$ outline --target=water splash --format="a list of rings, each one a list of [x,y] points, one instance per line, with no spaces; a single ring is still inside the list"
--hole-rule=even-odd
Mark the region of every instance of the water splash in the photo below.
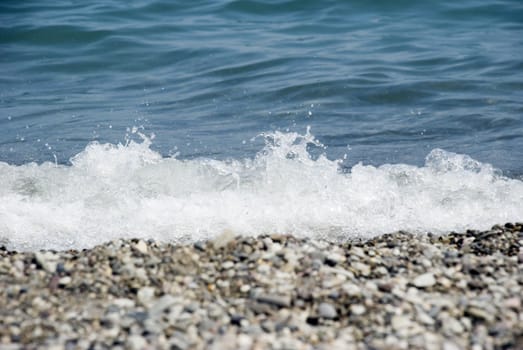
[[[92,143],[71,159],[71,166],[29,163],[21,166],[0,163],[0,240],[10,248],[23,250],[85,248],[113,239],[135,237],[177,242],[188,242],[212,238],[226,230],[245,235],[280,232],[305,237],[320,237],[330,239],[348,239],[355,236],[368,237],[398,230],[438,233],[469,228],[485,229],[495,223],[521,220],[523,216],[523,181],[505,177],[490,165],[480,163],[467,156],[436,149],[427,154],[425,165],[421,167],[402,164],[385,164],[379,167],[357,164],[348,171],[341,171],[340,160],[330,160],[322,153],[312,157],[310,147],[322,150],[323,145],[308,131],[303,135],[292,132],[273,132],[260,135],[265,139],[265,146],[253,159],[233,159],[222,161],[209,159],[181,160],[174,157],[165,158],[150,148],[152,140],[141,134],[142,142],[129,140],[124,144],[108,144]]]

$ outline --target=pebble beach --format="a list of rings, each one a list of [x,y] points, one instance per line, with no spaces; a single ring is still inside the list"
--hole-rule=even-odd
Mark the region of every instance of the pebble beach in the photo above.
[[[188,245],[180,245],[140,240],[116,240],[86,250],[21,252],[0,248],[0,349],[341,349],[523,349],[523,223],[507,223],[488,230],[439,235],[398,232],[370,239],[339,242],[297,238],[278,234],[255,237],[242,237],[226,232],[214,240]]]

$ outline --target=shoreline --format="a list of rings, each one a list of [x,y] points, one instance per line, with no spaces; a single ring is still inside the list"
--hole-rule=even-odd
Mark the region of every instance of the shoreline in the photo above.
[[[13,252],[0,247],[0,348],[106,349],[372,349],[523,349],[523,223],[494,225],[491,230],[437,235],[417,235],[401,232],[341,243],[279,235],[244,237],[222,236],[212,241],[181,245],[139,240],[118,240],[80,251]]]

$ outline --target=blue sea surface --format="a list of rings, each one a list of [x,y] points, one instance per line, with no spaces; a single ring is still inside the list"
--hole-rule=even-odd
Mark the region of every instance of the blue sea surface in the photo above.
[[[253,175],[247,171],[248,163],[270,158],[284,149],[283,159],[312,160],[317,167],[322,159],[329,162],[322,170],[310,170],[313,178],[334,163],[345,178],[366,165],[379,169],[406,165],[419,169],[459,169],[480,174],[487,167],[494,180],[515,181],[504,194],[519,202],[523,165],[523,2],[519,0],[365,1],[256,0],[186,1],[156,0],[139,1],[57,0],[52,2],[4,0],[0,4],[0,178],[4,205],[0,210],[0,236],[15,242],[20,231],[39,232],[43,237],[51,231],[64,233],[56,241],[74,234],[71,227],[58,228],[41,220],[45,213],[19,206],[26,201],[58,201],[45,179],[63,176],[63,181],[51,185],[64,188],[87,173],[75,173],[80,159],[91,158],[85,169],[101,168],[106,158],[127,164],[139,152],[142,165],[175,159],[200,169],[186,176],[202,175],[202,167],[235,178],[237,189],[254,178],[276,174],[295,182],[304,169],[264,170]],[[523,206],[504,203],[505,198],[486,184],[482,189],[499,197],[464,196],[468,202],[486,203],[477,215],[497,209],[500,215],[490,220],[523,219]],[[70,202],[89,207],[88,197],[107,202],[114,196],[124,196],[113,182],[103,184],[86,197],[68,197]],[[187,230],[217,231],[228,228],[227,214],[217,214],[204,228],[186,222]],[[402,227],[425,230],[455,228],[433,224],[411,227],[405,224],[412,213],[399,221],[384,221],[379,232]],[[144,198],[143,187],[155,196],[177,196],[165,189],[171,186],[157,179],[161,186],[152,189],[143,184],[127,198]],[[291,231],[290,226],[273,215],[268,205],[263,217],[271,230]],[[365,221],[356,227],[340,219],[338,232],[364,232]],[[326,214],[323,219],[297,229],[327,232],[318,223],[338,220]],[[96,176],[123,177],[106,169]],[[271,192],[260,184],[248,193]],[[221,194],[230,184],[210,186]],[[115,225],[113,232],[131,230],[130,226]],[[95,218],[94,232],[107,223]],[[197,185],[189,197],[208,189]],[[463,218],[463,225],[473,225],[475,217]],[[165,179],[178,170],[160,170]],[[312,212],[306,211],[290,218],[296,221]],[[117,216],[145,208],[122,209]],[[401,211],[405,204],[393,203],[390,208]],[[47,162],[65,171],[57,175]],[[369,221],[378,214],[363,211]],[[325,202],[332,204],[338,187]],[[242,170],[227,168],[237,163],[242,163]],[[446,199],[438,197],[425,210]],[[424,176],[411,174],[410,183]],[[237,200],[251,203],[244,193]],[[177,226],[178,222],[165,222],[165,227]],[[308,181],[301,190],[314,187]],[[113,159],[111,152],[124,152]],[[136,179],[125,184],[132,189]]]

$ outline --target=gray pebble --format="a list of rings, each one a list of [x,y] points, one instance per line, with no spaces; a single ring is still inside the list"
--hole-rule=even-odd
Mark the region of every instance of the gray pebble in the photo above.
[[[416,277],[413,281],[413,285],[419,288],[425,288],[430,287],[436,284],[436,280],[433,273],[426,273]]]
[[[325,302],[323,302],[319,304],[318,309],[318,313],[320,317],[327,319],[333,319],[337,317],[337,312],[335,308],[332,304]]]
[[[267,294],[261,294],[256,296],[256,300],[259,302],[274,305],[278,307],[290,307],[291,303],[291,297],[287,295]]]

